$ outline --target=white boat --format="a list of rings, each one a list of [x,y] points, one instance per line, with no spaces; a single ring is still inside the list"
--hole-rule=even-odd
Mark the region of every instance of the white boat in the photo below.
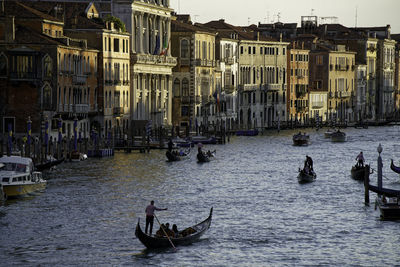
[[[331,137],[331,141],[334,142],[345,142],[346,140],[346,133],[343,132],[339,130],[335,131],[337,132],[332,133]]]
[[[42,177],[42,173],[34,171],[33,163],[31,158],[29,158],[18,156],[4,156],[0,158],[0,163],[2,166],[0,169],[0,182],[3,188],[5,198],[14,198],[19,197],[38,191],[45,189],[46,185],[46,181]]]
[[[332,135],[335,131],[331,129],[329,129],[324,133],[324,137],[327,138],[331,138]]]

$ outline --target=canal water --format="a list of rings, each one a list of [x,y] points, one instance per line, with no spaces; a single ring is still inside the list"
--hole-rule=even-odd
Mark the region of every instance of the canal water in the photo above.
[[[191,158],[185,161],[170,163],[166,162],[165,151],[153,151],[149,154],[134,153],[130,154],[118,153],[113,158],[93,159],[78,163],[64,163],[55,170],[45,174],[49,184],[44,192],[21,200],[13,200],[0,207],[0,266],[91,266],[114,265],[141,266],[389,266],[399,265],[400,260],[400,222],[380,221],[379,211],[374,209],[375,194],[371,193],[371,206],[365,206],[363,184],[350,178],[350,170],[358,153],[362,150],[367,162],[376,170],[377,147],[380,142],[383,147],[383,182],[385,187],[400,189],[400,176],[390,170],[390,158],[399,164],[400,156],[400,126],[365,129],[346,128],[348,141],[344,143],[332,143],[324,137],[323,130],[307,129],[312,143],[305,147],[296,147],[291,144],[294,131],[269,132],[257,137],[232,137],[227,145],[205,146],[205,149],[216,149],[216,160],[203,164],[196,163],[196,150],[192,151]],[[156,212],[162,223],[178,224],[179,230],[201,221],[208,216],[210,208],[214,207],[213,220],[210,228],[197,243],[182,247],[175,252],[171,249],[156,251],[147,250],[134,235],[135,226],[140,218],[143,228],[144,210],[151,200],[155,200],[157,206],[169,210]],[[313,157],[317,180],[309,184],[298,184],[297,179],[298,168],[302,166],[306,155]],[[371,177],[371,183],[376,183],[376,172]]]

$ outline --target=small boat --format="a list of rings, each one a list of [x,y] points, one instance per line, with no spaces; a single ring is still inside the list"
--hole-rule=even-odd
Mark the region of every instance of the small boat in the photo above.
[[[191,142],[194,144],[200,144],[198,143],[207,144],[217,144],[217,140],[216,138],[211,136],[212,137],[198,136],[194,136],[191,138]]]
[[[331,137],[331,141],[334,142],[345,142],[346,140],[346,133],[343,132],[339,130],[335,131],[337,132],[332,133]]]
[[[70,160],[73,162],[77,162],[82,161],[87,159],[87,155],[83,153],[81,153],[78,151],[73,151],[72,153],[71,151]]]
[[[50,169],[54,166],[55,166],[63,162],[64,160],[64,158],[62,158],[58,160],[51,160],[46,162],[42,164],[36,164],[35,166],[35,170],[38,171],[42,172],[42,171]]]
[[[170,237],[170,240],[167,237],[160,237],[152,236],[145,234],[142,230],[140,226],[140,219],[138,222],[136,228],[135,235],[146,247],[150,249],[161,248],[168,248],[172,247],[170,241],[175,245],[173,246],[186,245],[192,243],[200,238],[204,234],[206,230],[208,230],[211,224],[213,208],[211,208],[210,213],[207,219],[200,223],[185,229],[193,228],[194,233],[185,236],[173,238],[174,237]],[[185,231],[185,230],[179,232],[181,233]]]
[[[317,175],[316,174],[313,170],[309,171],[307,171],[303,169],[301,171],[299,168],[298,181],[300,183],[306,183],[313,182],[316,178]]]
[[[210,162],[210,161],[215,159],[216,151],[215,149],[213,152],[207,151],[209,152],[203,153],[205,152],[199,153],[197,154],[197,158],[199,163],[201,163]]]
[[[384,195],[381,196],[376,198],[376,204],[379,208],[381,215],[380,214],[381,219],[386,220],[399,220],[400,218],[400,198],[398,197],[387,197]]]
[[[236,131],[236,136],[257,136],[259,132],[257,129],[252,129],[254,130],[242,130]]]
[[[394,165],[393,159],[391,160],[391,164],[390,168],[395,172],[399,174],[400,174],[400,167]]]
[[[324,137],[327,138],[331,138],[332,135],[335,131],[331,129],[329,129],[324,133]]]
[[[351,177],[356,180],[364,180],[365,176],[365,171],[367,170],[367,166],[358,166],[356,165],[352,167],[351,172]]]
[[[167,160],[171,162],[176,161],[180,161],[189,158],[190,150],[189,148],[189,150],[184,152],[185,151],[171,151],[167,150],[166,153]]]
[[[45,189],[46,185],[46,181],[42,177],[42,173],[40,172],[33,171],[33,163],[31,158],[29,158],[18,156],[13,156],[7,157],[5,156],[0,158],[0,162],[4,166],[0,170],[0,181],[2,185],[4,193],[7,198],[14,198],[19,197]]]
[[[177,147],[183,147],[187,148],[195,146],[193,145],[195,144],[190,141],[177,137],[178,138],[172,139],[173,144]]]
[[[309,135],[305,134],[307,133],[301,134],[300,132],[297,134],[293,135],[293,145],[298,146],[308,145],[309,143]]]

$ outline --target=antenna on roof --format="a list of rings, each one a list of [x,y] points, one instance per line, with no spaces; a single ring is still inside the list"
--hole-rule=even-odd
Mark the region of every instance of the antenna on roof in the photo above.
[[[355,28],[357,28],[357,24],[358,16],[357,12],[358,10],[358,6],[356,6],[355,15]]]
[[[281,18],[280,14],[282,13],[278,12],[277,17],[277,22],[280,22],[280,16]]]
[[[311,11],[310,15],[313,16],[314,9],[311,9]]]

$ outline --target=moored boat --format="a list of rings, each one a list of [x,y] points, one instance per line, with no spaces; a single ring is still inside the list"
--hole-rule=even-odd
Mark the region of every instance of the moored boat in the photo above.
[[[309,143],[309,135],[305,134],[307,133],[301,134],[300,132],[297,134],[293,135],[293,145],[298,146],[308,145]]]
[[[352,167],[351,172],[351,177],[356,180],[364,180],[365,176],[365,171],[367,170],[367,166],[358,166],[356,165]]]
[[[380,212],[381,216],[380,214],[381,219],[386,220],[399,220],[400,218],[400,199],[397,197],[387,197],[384,195],[382,196],[378,196],[376,199],[376,204],[379,208]]]
[[[4,194],[8,198],[14,198],[19,197],[45,189],[46,185],[46,181],[42,177],[42,173],[40,172],[33,171],[33,164],[32,159],[24,157],[16,156],[11,156],[9,157],[4,157],[0,158],[0,163],[4,164],[0,171],[0,181],[3,187]]]
[[[337,132],[332,133],[331,137],[331,141],[334,142],[345,142],[346,140],[346,133],[339,130],[335,131]]]
[[[197,224],[186,229],[192,228],[194,232],[188,235],[179,237],[170,237],[170,241],[167,237],[160,237],[147,235],[147,234],[143,232],[140,226],[140,219],[138,222],[136,228],[135,235],[140,241],[143,244],[149,249],[162,248],[172,248],[171,241],[174,246],[185,245],[192,243],[199,239],[209,228],[211,224],[213,208],[211,208],[210,213],[207,219]],[[182,233],[186,230],[178,232]]]
[[[177,138],[172,139],[173,144],[177,147],[185,147],[187,148],[192,147],[195,145],[190,141],[186,140],[179,137],[175,137]]]
[[[391,159],[391,164],[390,168],[395,172],[399,174],[400,174],[400,167],[394,165],[393,159]]]
[[[64,158],[62,158],[58,160],[51,160],[46,162],[42,164],[36,164],[34,167],[36,171],[42,171],[47,170],[63,162],[64,160]]]
[[[257,129],[252,129],[254,130],[242,130],[236,131],[236,135],[239,136],[257,136],[259,132]]]
[[[217,140],[216,138],[211,136],[212,137],[198,136],[194,136],[192,137],[191,138],[191,142],[194,144],[200,144],[198,143],[205,144],[217,144]]]
[[[299,170],[298,178],[298,182],[301,183],[307,183],[312,182],[317,179],[316,178],[317,175],[316,174],[313,170],[309,171],[302,169],[303,170]]]

